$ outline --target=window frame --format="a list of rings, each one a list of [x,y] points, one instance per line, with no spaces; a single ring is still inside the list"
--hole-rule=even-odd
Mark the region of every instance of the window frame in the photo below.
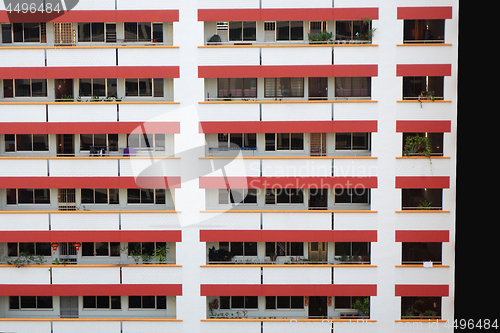
[[[221,149],[230,148],[232,143],[237,144],[233,141],[231,137],[235,135],[241,134],[242,135],[241,140],[243,145],[239,147],[241,148],[252,149],[257,149],[257,133],[217,133],[217,144],[218,142],[217,148]],[[226,141],[220,139],[224,137],[228,138],[227,139]],[[255,145],[251,145],[250,141],[254,141]],[[250,138],[250,134],[254,136],[254,138]]]
[[[165,79],[163,78],[124,78],[125,92],[125,98],[149,98],[153,99],[156,98],[158,99],[165,98]],[[152,95],[146,94],[148,95],[141,95],[141,80],[150,80],[151,84],[150,89]],[[134,84],[133,80],[137,80],[137,95],[133,92],[127,91],[128,85],[130,84]],[[155,94],[157,93],[155,86],[159,84],[161,79],[161,96]]]
[[[118,78],[83,78],[78,79],[79,91],[79,97],[83,97],[85,100],[90,99],[97,97],[113,97],[118,98],[117,92]],[[104,95],[97,95],[94,93],[95,89],[94,84],[95,86],[94,80],[104,80]],[[82,92],[82,80],[90,80],[90,93],[88,96],[87,94],[83,95]],[[114,95],[109,93],[114,89]],[[110,85],[113,86],[114,84],[114,88],[110,89]],[[85,81],[84,84],[88,84]]]
[[[127,205],[166,205],[168,201],[167,198],[167,189],[146,189],[142,188],[136,189],[129,189],[131,188],[127,189]],[[153,202],[141,202],[143,201],[142,197],[143,193],[143,190],[153,190],[154,195],[153,196]],[[133,190],[138,190],[139,192],[139,202],[130,202],[130,191],[132,191]],[[157,191],[164,191],[164,202],[157,202],[158,200],[158,196]]]
[[[265,196],[265,202],[264,200],[265,205],[306,205],[307,201],[306,200],[306,196],[304,192],[304,189],[282,188],[275,189],[271,188],[272,189],[266,189]],[[283,202],[278,202],[279,200],[279,193],[275,190],[279,190],[284,191],[284,192],[288,197],[288,201],[287,203]],[[293,197],[298,196],[299,191],[303,192],[302,193],[302,202],[293,202]],[[297,191],[297,194],[295,195],[289,190],[293,190]],[[273,202],[269,202],[271,201],[271,197],[274,197]]]
[[[279,99],[286,98],[284,99],[291,98],[304,98],[305,96],[304,77],[277,77],[269,78],[265,77],[264,80],[264,98],[270,98]],[[294,80],[295,78],[298,83],[298,79],[301,79],[301,85],[299,88],[299,94],[292,94],[293,90],[293,84],[292,80]],[[267,88],[269,82],[270,83],[269,87],[273,87],[274,92],[270,95]],[[285,80],[289,80],[289,84],[287,88],[286,84],[288,82]],[[284,92],[288,92],[288,94],[284,94]],[[279,84],[277,83],[279,79]],[[279,89],[279,94],[277,93]]]
[[[47,43],[47,39],[46,24],[45,22],[15,22],[11,23],[1,23],[2,35],[1,44],[43,44]],[[26,41],[26,31],[25,24],[38,24],[38,41]],[[15,33],[14,24],[22,24],[22,37],[23,41],[15,41]],[[10,42],[5,42],[3,36],[4,38],[4,28],[6,33],[10,34]],[[7,26],[9,26],[10,32],[7,32]]]
[[[272,253],[268,251],[271,250],[271,246],[272,247],[274,248],[273,253],[276,254],[276,257],[304,257],[305,255],[304,246],[304,242],[265,242],[265,256],[268,257],[272,257]],[[301,254],[293,253],[294,249],[294,245],[296,246],[300,246],[301,251],[298,252],[303,254]],[[279,244],[277,243],[284,244],[284,249],[281,251],[279,251]],[[271,245],[274,244],[274,246]],[[284,254],[279,254],[282,253]]]
[[[53,311],[54,309],[54,303],[53,296],[9,296],[9,305],[8,310],[11,311]],[[35,297],[35,301],[36,305],[35,308],[29,307],[22,307],[22,298],[24,297]],[[50,308],[46,307],[38,307],[38,303],[39,303],[38,297],[50,297],[51,305],[52,305]],[[15,299],[13,298],[18,298],[17,302],[18,306],[18,308],[11,308],[12,304],[12,299]]]
[[[346,152],[351,151],[349,152],[360,151],[364,151],[368,152],[371,151],[371,132],[339,132],[335,133],[335,151],[342,151]],[[367,147],[366,148],[358,149],[353,148],[354,146],[354,142],[356,133],[357,134],[363,134],[366,138]],[[337,143],[337,136],[339,135],[350,135],[350,148],[338,148]]]
[[[7,206],[12,205],[50,205],[51,203],[51,189],[34,189],[14,188],[16,189],[8,188],[10,189],[6,189]],[[32,190],[32,202],[30,203],[24,202],[20,202],[20,195],[23,193],[18,190],[25,190],[27,191]],[[36,196],[37,192],[40,193],[40,191],[48,191],[48,202],[35,202],[37,201]],[[16,195],[15,196],[16,202],[14,203],[9,203],[9,192],[13,190],[15,190]],[[46,201],[46,199],[41,198],[43,199],[37,199],[40,200]]]
[[[79,137],[80,141],[80,152],[89,152],[90,154],[91,148],[92,147],[103,147],[101,146],[97,146],[95,143],[96,139],[95,136],[98,135],[103,135],[101,134],[96,134],[84,133],[79,135],[81,136]],[[118,134],[114,134],[113,133],[109,134],[103,134],[105,135],[106,145],[106,151],[118,151],[118,141],[119,139]],[[90,148],[87,150],[85,146],[84,148],[82,142],[83,144],[82,136],[84,136],[85,135],[91,135],[92,137],[92,145],[88,147]],[[116,145],[111,145],[110,142],[110,136],[116,136]]]
[[[117,295],[117,296],[112,295],[108,296],[104,296],[100,295],[102,296],[83,296],[82,301],[82,310],[85,311],[90,311],[111,310],[122,310],[121,303],[121,296]],[[108,297],[108,307],[98,307],[99,302],[98,301],[98,297],[102,298],[104,297]],[[86,307],[85,304],[85,298],[89,298],[91,297],[95,297],[95,307]],[[115,302],[113,302],[113,297],[118,297],[118,300],[115,299]],[[120,307],[113,307],[113,303],[116,306],[117,303]]]
[[[146,296],[128,296],[128,310],[131,311],[146,311],[167,310],[168,308],[168,296],[164,295],[148,295]],[[155,299],[154,304],[155,302],[155,307],[153,308],[144,308],[144,297],[154,297]],[[130,297],[140,297],[141,307],[130,307]],[[158,302],[158,297],[165,297],[165,308],[162,307],[158,307],[159,301]]]
[[[120,246],[120,242],[82,242],[82,247],[81,256],[84,257],[120,257],[121,250]],[[98,247],[95,245],[99,243],[102,244],[107,244],[107,254],[105,255],[101,254],[97,254]],[[84,254],[84,247],[90,246],[87,244],[92,244],[93,250],[92,255],[90,255]],[[114,246],[118,245],[118,252],[112,252],[111,244],[114,244]]]
[[[82,205],[112,205],[119,204],[119,189],[109,188],[81,188],[80,191],[80,201]],[[96,202],[96,190],[106,190],[106,202]],[[84,202],[83,199],[83,195],[82,191],[84,190],[92,190],[92,192],[93,202]],[[112,195],[110,193],[111,190],[116,190],[117,196],[117,202],[111,202],[111,199],[110,201]]]
[[[257,39],[257,21],[227,21],[227,38],[229,42],[255,42]],[[231,24],[237,24],[235,23],[240,23],[241,25],[241,29],[237,28],[233,28],[233,30],[239,29],[240,31],[240,38],[242,39],[231,39]],[[252,35],[253,39],[249,38],[245,38],[245,23],[249,24],[253,23],[254,27],[254,34]],[[252,27],[248,28],[246,29],[252,29]]]
[[[217,98],[227,98],[232,99],[230,98],[252,99],[256,99],[258,90],[258,78],[217,78]],[[220,87],[221,83],[226,83],[220,80],[227,80],[227,94],[220,94],[221,89]],[[241,89],[236,88],[232,89],[231,87],[232,83],[236,84],[241,83]],[[231,92],[241,90],[241,94],[237,94],[233,95]],[[254,94],[246,96],[245,92],[250,90]],[[250,89],[245,89],[246,84],[250,84]],[[242,82],[236,81],[236,83],[231,81],[240,80]],[[256,88],[251,88],[254,86]]]
[[[362,191],[363,189],[363,194],[361,195],[357,195],[358,188],[334,188],[334,203],[337,205],[366,205],[371,203],[371,192],[369,188],[364,188],[363,186]],[[347,192],[346,196],[349,197],[349,202],[337,202],[337,198],[344,195],[344,193],[340,194],[337,194],[338,191],[345,191]],[[364,195],[366,192],[366,202],[356,202],[352,200],[356,198],[357,198],[361,199]]]
[[[21,152],[22,153],[27,152],[34,153],[41,152],[41,153],[45,152],[49,152],[50,148],[50,135],[46,134],[4,134],[4,149],[5,153],[17,153]],[[31,145],[31,150],[19,150],[18,147],[18,140],[20,139],[17,137],[22,135],[30,135]],[[35,135],[38,136],[45,136],[46,138],[47,145],[45,150],[34,150],[34,147],[35,143],[33,139]],[[14,140],[13,144],[14,150],[8,149],[7,148],[7,141],[12,142],[12,140],[7,140],[7,136],[14,136]]]
[[[281,151],[296,152],[305,152],[305,133],[265,133],[264,138],[265,146],[264,148],[265,152],[277,152]],[[298,135],[302,135],[302,149],[293,149],[292,141],[293,143],[293,137]],[[280,140],[282,141],[286,140],[290,141],[288,145],[289,149],[280,149],[280,143],[279,145]],[[288,134],[288,140],[282,137]],[[275,149],[267,149],[272,145]],[[274,140],[269,138],[274,134]],[[270,142],[273,141],[273,143]],[[294,138],[297,139],[299,138]]]
[[[265,301],[266,307],[265,305],[265,310],[283,310],[287,311],[294,310],[303,310],[305,309],[304,302],[304,296],[265,296]],[[289,297],[289,306],[288,308],[284,307],[278,307],[278,297]],[[301,298],[301,307],[292,307],[293,301],[292,303],[292,298]],[[274,307],[268,307],[268,300],[271,300],[271,298],[274,298]]]
[[[130,133],[126,135],[127,148],[132,148],[141,151],[166,151],[167,141],[167,134],[161,133]],[[138,146],[130,146],[130,136],[137,136]],[[161,141],[160,136],[163,135],[164,146],[157,146],[158,142]],[[153,138],[153,145],[151,145],[151,138]],[[146,144],[143,148],[142,144]],[[147,138],[147,143],[146,141]]]
[[[52,255],[52,249],[49,242],[8,242],[7,245],[7,256],[10,257],[19,257],[21,253],[24,253],[28,255],[34,255],[36,256],[41,255],[45,257],[51,257]],[[37,244],[43,244],[48,245],[48,254],[37,253]],[[19,244],[33,244],[33,253],[29,252],[21,251],[20,250],[21,245]],[[16,253],[15,255],[11,254],[11,250],[14,245],[16,246]]]
[[[258,205],[258,189],[218,189],[218,205],[230,205],[234,206],[241,205]],[[235,202],[235,195],[232,194],[232,192],[241,194],[235,191],[243,191],[243,194],[247,194],[243,197],[241,202]],[[247,198],[255,197],[255,202],[251,202],[254,201]]]
[[[287,21],[265,21],[268,22],[274,22],[275,24],[275,41],[278,42],[285,42],[300,41],[304,41],[304,39],[307,35],[304,32],[304,21],[302,20],[289,20]],[[298,39],[292,39],[293,31],[294,27],[292,27],[292,22],[301,22],[302,38]],[[285,22],[289,23],[288,24],[288,38],[286,39],[279,39],[280,34],[279,36],[280,23],[282,24]],[[282,29],[284,29],[284,25],[283,24]],[[299,27],[295,27],[295,29],[297,28]]]
[[[241,310],[259,310],[258,301],[258,296],[219,296],[219,304],[221,304],[220,309]],[[243,297],[243,307],[233,307],[233,298],[236,297]],[[246,298],[248,297],[257,298],[257,307],[247,307],[247,302]],[[223,298],[225,299],[229,298],[229,308],[223,308],[221,299]]]
[[[218,242],[218,248],[219,250],[225,247],[227,247],[227,251],[228,251],[239,257],[257,257],[258,253],[257,246],[258,248],[258,242],[222,242]],[[242,243],[241,246],[243,254],[235,254],[233,252],[233,248],[235,244],[236,243]],[[251,250],[246,248],[250,246],[248,243],[255,243],[255,254],[247,254],[245,253]]]
[[[47,79],[3,79],[3,89],[4,93],[3,98],[25,99],[28,98],[48,98],[48,84]],[[29,96],[18,96],[18,90],[19,92],[18,86],[19,80],[29,80]],[[33,86],[38,82],[33,81],[42,81],[42,84],[45,88],[44,95],[33,95],[34,90]],[[10,86],[12,87],[12,96],[5,96],[6,87]],[[11,84],[6,83],[12,83]]]

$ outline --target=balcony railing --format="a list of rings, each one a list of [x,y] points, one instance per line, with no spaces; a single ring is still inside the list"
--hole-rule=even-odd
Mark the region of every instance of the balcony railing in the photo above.
[[[205,102],[253,102],[264,103],[287,102],[297,103],[306,102],[304,103],[312,102],[327,103],[337,101],[371,101],[371,96],[363,97],[299,97],[287,97],[285,96],[277,98],[268,98],[246,97],[213,97],[207,96],[205,98]]]
[[[323,45],[344,45],[349,44],[360,45],[371,45],[373,41],[369,40],[351,39],[353,40],[339,40],[317,41],[304,40],[286,41],[260,42],[254,41],[240,41],[222,42],[218,42],[206,41],[205,45],[233,46],[237,47],[253,45],[251,46],[276,46],[274,45],[283,46],[297,46],[314,45],[318,46]]]

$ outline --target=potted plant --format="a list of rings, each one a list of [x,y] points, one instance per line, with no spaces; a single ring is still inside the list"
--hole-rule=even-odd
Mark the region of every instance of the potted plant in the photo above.
[[[420,104],[421,109],[422,107],[422,100],[431,100],[433,103],[435,100],[435,92],[433,91],[422,91],[418,97],[418,100]]]
[[[308,37],[309,41],[316,42],[318,43],[316,44],[327,44],[332,39],[333,35],[333,33],[331,32],[322,32],[314,36],[308,33]]]
[[[404,147],[403,152],[403,156],[420,155],[427,156],[429,159],[432,152],[432,148],[430,140],[426,137],[417,135],[413,136],[410,136],[406,138]]]

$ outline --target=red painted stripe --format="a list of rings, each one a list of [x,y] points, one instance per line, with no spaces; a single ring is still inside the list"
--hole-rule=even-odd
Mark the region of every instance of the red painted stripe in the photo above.
[[[449,230],[395,230],[395,238],[396,242],[449,242]]]
[[[262,77],[266,78],[283,77],[371,77],[378,76],[378,65],[294,65],[272,66],[260,66],[198,66],[198,77],[201,78],[258,78]]]
[[[70,176],[66,177],[0,177],[0,188],[41,188],[45,189],[50,188],[54,189],[67,188],[154,188],[180,188],[181,181],[180,177],[138,177],[137,179],[133,177],[73,177]]]
[[[51,13],[42,12],[30,13],[21,13],[13,12],[9,13],[4,10],[0,10],[0,22],[14,22],[18,23],[27,22],[179,22],[179,10],[71,10],[63,14],[55,12]]]
[[[278,8],[267,8],[265,9],[198,9],[198,21],[276,21],[309,20],[360,20],[366,17],[376,20],[380,17],[378,8]]]
[[[396,64],[396,76],[451,76],[451,64]]]
[[[182,296],[182,285],[180,284],[93,284],[77,285],[73,284],[63,285],[51,284],[49,285],[3,285],[3,288],[0,288],[0,296],[89,296],[105,296],[109,295],[124,296],[146,296],[157,295],[178,296]]]
[[[395,296],[409,296],[432,297],[449,297],[449,285],[395,285]]]
[[[425,7],[397,7],[397,19],[452,19],[452,7],[446,6],[448,7],[432,7],[429,6]]]
[[[253,188],[257,189],[272,188],[359,188],[377,188],[377,177],[199,177],[200,188]]]
[[[447,133],[451,132],[451,121],[447,120],[443,121],[416,121],[412,120],[406,121],[402,120],[398,120],[396,123],[396,132],[407,133],[418,133],[422,132],[437,133]]]
[[[333,133],[368,132],[377,132],[377,120],[371,120],[369,121],[223,121],[199,122],[199,132],[202,133]]]
[[[181,230],[94,230],[90,231],[84,230],[69,231],[49,230],[43,231],[2,231],[0,234],[0,242],[182,242],[182,234]]]
[[[396,176],[396,184],[395,188],[409,189],[412,188],[417,189],[426,188],[441,189],[450,187],[450,176],[424,176],[420,177],[406,176]]]
[[[202,284],[200,287],[200,295],[203,296],[377,296],[377,285],[364,284],[348,285],[335,285],[331,284],[323,285],[306,284],[294,285],[284,285],[280,284],[266,285],[262,284],[258,285],[246,284],[225,284],[221,285],[213,284]]]
[[[180,123],[178,122],[90,122],[10,122],[6,123],[0,123],[0,133],[5,134],[120,134],[141,133],[143,128],[145,133],[154,134],[176,134],[180,133]]]
[[[275,241],[284,242],[377,242],[377,231],[375,230],[287,230],[200,230],[200,242],[207,242],[277,242]]]
[[[66,79],[89,78],[180,78],[180,73],[179,66],[88,66],[86,67],[3,67],[0,76],[1,79]]]

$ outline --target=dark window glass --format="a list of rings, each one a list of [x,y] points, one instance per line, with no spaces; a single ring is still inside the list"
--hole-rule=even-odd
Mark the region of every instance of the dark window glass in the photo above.
[[[266,256],[271,256],[276,255],[276,244],[273,242],[266,242]]]
[[[139,89],[138,80],[136,79],[126,78],[125,81],[125,95],[128,96],[139,96]]]
[[[93,79],[92,88],[93,86],[93,96],[106,96],[106,79]]]
[[[289,39],[294,40],[303,40],[304,38],[304,32],[303,25],[303,21],[292,21],[290,22],[291,38]]]
[[[111,309],[121,309],[121,296],[111,296]]]
[[[114,23],[107,23],[106,26],[106,42],[109,43],[116,43],[116,24]]]
[[[38,23],[24,23],[24,42],[40,42],[40,24]]]
[[[18,189],[18,203],[21,204],[33,204],[34,202],[34,190],[32,189]]]
[[[31,242],[27,242],[29,243],[19,243],[19,254],[31,255],[35,255],[35,244]]]
[[[231,252],[236,256],[242,256],[243,254],[243,242],[231,242]]]
[[[289,40],[290,32],[289,21],[277,21],[276,24],[276,39],[279,40]]]
[[[51,256],[51,248],[50,243],[45,242],[41,242],[39,243],[35,243],[36,250],[36,254],[39,255],[47,256]]]
[[[290,296],[277,296],[277,309],[289,309],[290,307]]]
[[[32,91],[32,97],[46,97],[47,95],[47,80],[45,79],[33,79],[32,81],[31,79]]]
[[[335,309],[350,309],[351,307],[351,297],[349,296],[335,296]]]
[[[129,301],[129,308],[141,308],[141,296],[130,296],[128,297]]]
[[[246,41],[255,41],[256,39],[256,22],[254,21],[247,21],[243,22],[243,40]]]
[[[277,133],[277,150],[289,150],[290,148],[290,134],[288,133]]]
[[[304,246],[302,242],[291,242],[291,253],[289,253],[293,256],[303,256],[303,252]]]
[[[82,245],[81,250],[82,248],[82,256],[94,256],[94,243],[92,242],[83,242]]]
[[[432,19],[430,20],[404,20],[404,43],[421,42],[444,42],[444,33],[445,19]]]
[[[266,189],[265,200],[265,204],[275,204],[276,202],[276,197],[275,190],[273,189]]]
[[[154,81],[154,97],[164,97],[164,87],[163,78],[155,78]]]
[[[7,197],[7,205],[16,204],[17,204],[17,193],[16,189],[6,189]]]
[[[119,204],[119,189],[109,189],[109,204]]]
[[[230,309],[230,296],[220,296],[220,309]]]
[[[154,195],[154,189],[141,189],[141,203],[154,203],[155,196]]]
[[[258,296],[245,296],[245,308],[248,309],[257,309],[258,307]]]
[[[231,299],[231,308],[234,309],[243,309],[245,304],[244,299],[246,297],[242,296],[232,296]]]
[[[156,307],[155,296],[142,296],[142,308],[145,309],[153,309]]]
[[[304,203],[304,194],[302,189],[289,189],[290,197],[290,202],[293,204],[300,204]]]
[[[166,309],[167,307],[167,297],[165,296],[156,296],[156,300],[157,304],[156,308],[159,309]]]
[[[97,256],[108,256],[109,254],[109,246],[108,242],[95,242],[95,251]]]
[[[19,297],[20,296],[9,296],[9,309],[18,309],[20,308]]]
[[[153,42],[162,43],[163,43],[163,24],[161,23],[154,23],[153,26]]]
[[[108,134],[108,147],[109,151],[118,151],[118,134]]]
[[[276,297],[274,296],[266,296],[266,309],[276,309]]]
[[[2,24],[2,43],[12,43],[12,31],[11,24]]]
[[[86,97],[88,96],[92,96],[92,79],[79,79],[79,95],[82,96]]]
[[[291,308],[294,309],[303,309],[304,307],[304,303],[303,296],[291,296]]]
[[[105,37],[104,30],[104,23],[92,23],[92,42],[104,42],[104,35]]]
[[[91,27],[90,23],[78,23],[78,41],[81,42],[90,42],[91,40]]]
[[[26,308],[35,309],[36,307],[36,296],[22,296],[20,297],[21,301],[21,308]]]
[[[153,96],[153,92],[152,79],[146,78],[139,78],[139,96]]]
[[[244,245],[244,250],[245,256],[256,256],[257,254],[257,242],[245,242]]]
[[[276,134],[274,133],[265,133],[265,150],[268,151],[275,151]]]
[[[120,243],[118,242],[110,242],[110,256],[120,256]]]
[[[138,38],[137,37],[137,22],[126,22],[124,23],[125,37],[125,41],[128,42],[136,42]]]
[[[108,200],[107,189],[95,189],[95,203],[98,204],[107,204],[108,202]]]
[[[421,262],[426,261],[441,262],[442,258],[442,242],[402,242],[402,259],[403,263],[408,263],[408,264]]]
[[[33,134],[33,151],[48,151],[48,135],[46,134]]]
[[[343,255],[347,256],[351,255],[351,243],[349,242],[335,242],[335,256],[343,256]]]
[[[14,38],[14,42],[23,42],[24,38],[23,37],[23,23],[13,23],[12,26],[13,34]]]
[[[31,83],[29,79],[16,79],[15,82],[16,89],[15,93],[16,97],[30,97],[31,95]]]
[[[368,150],[369,148],[369,144],[368,133],[352,133],[352,149],[355,150]]]
[[[152,40],[151,35],[151,23],[147,22],[139,22],[141,23],[137,23],[138,29],[138,40],[141,41],[145,42],[149,42]]]
[[[51,309],[53,306],[53,300],[52,296],[37,296],[37,308],[42,309]]]
[[[37,204],[50,204],[50,189],[35,189],[34,192],[34,203]]]
[[[136,203],[141,203],[140,197],[140,193],[141,193],[140,189],[127,189],[127,203],[131,204]]]
[[[13,88],[14,84],[12,79],[4,79],[3,82],[3,86],[4,98],[10,98],[14,97],[14,90]]]
[[[94,202],[94,190],[92,189],[81,189],[81,203],[84,204],[93,204]]]
[[[349,133],[336,133],[335,136],[335,149],[338,150],[350,150],[351,148],[351,134]]]
[[[97,298],[96,302],[97,308],[105,309],[109,309],[110,307],[110,297],[108,296],[98,296],[95,298]]]
[[[229,41],[241,41],[242,39],[242,22],[240,21],[236,21],[234,22],[229,22]]]
[[[117,97],[117,79],[113,78],[108,78],[107,81],[107,96],[112,97],[112,96]]]

